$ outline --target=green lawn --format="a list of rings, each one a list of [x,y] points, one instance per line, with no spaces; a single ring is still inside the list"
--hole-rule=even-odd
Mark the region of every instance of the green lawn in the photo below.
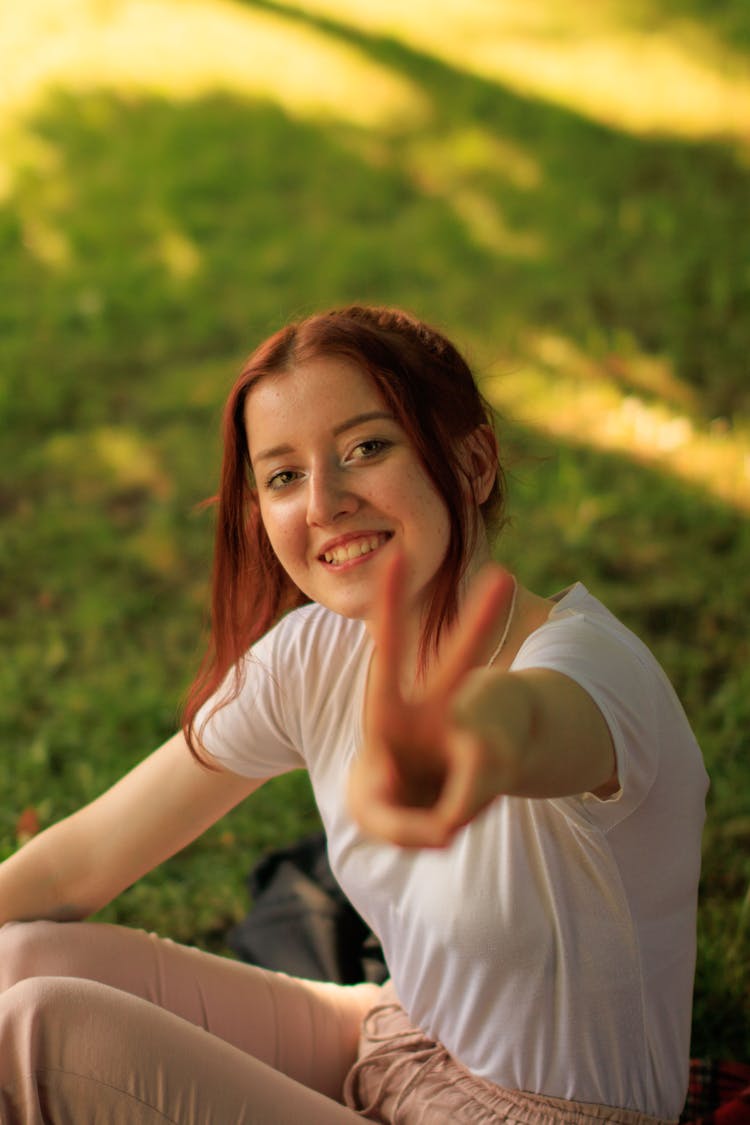
[[[236,13],[276,20],[282,33],[309,35],[409,91],[411,110],[368,122],[347,110],[300,111],[277,96],[223,88],[184,94],[102,81],[80,89],[61,77],[16,114],[4,137],[0,185],[0,637],[5,658],[0,666],[0,848],[5,856],[17,846],[20,815],[31,808],[44,826],[95,795],[174,729],[181,697],[200,659],[211,551],[211,516],[197,505],[216,488],[220,407],[243,356],[267,333],[297,313],[352,299],[404,305],[442,326],[466,347],[503,415],[500,430],[511,468],[513,520],[496,551],[542,594],[581,578],[654,647],[675,683],[701,739],[712,780],[702,888],[693,1050],[702,1054],[750,1058],[750,646],[746,629],[750,604],[750,357],[750,141],[735,128],[619,124],[593,100],[520,89],[409,31],[342,22],[335,5],[249,3],[229,5]],[[242,878],[262,849],[296,837],[317,823],[305,777],[296,775],[274,782],[183,854],[122,896],[104,915],[214,947],[247,906]],[[657,6],[661,23],[711,70],[750,83],[750,26],[744,1],[673,0]],[[611,42],[649,24],[655,5],[611,3]],[[601,425],[580,420],[600,401],[607,404]]]

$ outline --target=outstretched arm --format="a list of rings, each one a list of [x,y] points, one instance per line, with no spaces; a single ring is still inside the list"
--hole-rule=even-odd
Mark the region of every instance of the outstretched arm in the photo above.
[[[404,642],[401,597],[401,560],[396,560],[386,573],[380,595],[376,641],[368,692],[364,743],[349,776],[349,796],[352,813],[367,833],[403,846],[445,846],[459,830],[498,796],[550,797],[590,791],[604,795],[616,789],[614,753],[608,726],[593,700],[578,684],[557,672],[542,670],[503,672],[478,665],[478,657],[506,619],[512,594],[511,577],[499,567],[488,567],[475,584],[456,629],[443,648],[439,665],[431,670],[417,699],[405,699],[399,684]]]
[[[190,755],[183,734],[179,732],[95,801],[41,833],[0,866],[0,922],[37,919],[69,920],[82,918],[98,910],[151,869],[187,845],[261,784],[226,772],[207,770]]]

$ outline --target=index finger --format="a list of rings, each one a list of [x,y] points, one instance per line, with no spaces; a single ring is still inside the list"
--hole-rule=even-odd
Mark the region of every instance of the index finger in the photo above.
[[[368,692],[368,715],[372,716],[374,707],[386,707],[400,698],[400,672],[403,659],[403,633],[405,557],[398,551],[385,565],[376,599],[373,631],[375,646],[371,664]]]

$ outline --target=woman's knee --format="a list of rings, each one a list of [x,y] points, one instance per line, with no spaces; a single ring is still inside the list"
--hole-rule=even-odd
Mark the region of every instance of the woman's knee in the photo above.
[[[68,992],[73,982],[64,978],[37,976],[24,979],[11,986],[0,998],[0,1018],[5,1019],[10,1015],[23,1013],[24,1017],[32,1023],[38,1022],[39,1018],[46,1019],[46,1012],[55,1016],[60,1007],[64,1006]]]
[[[0,1083],[3,1089],[23,1072],[34,1068],[40,1061],[38,1056],[41,1046],[50,1038],[45,1033],[45,1027],[58,1028],[61,1024],[60,1016],[64,1013],[70,987],[74,982],[56,977],[30,977],[14,984],[0,995]]]
[[[119,998],[117,992],[93,982],[61,977],[32,976],[17,982],[0,995],[0,1090],[21,1089],[25,1081],[39,1071],[51,1067],[75,1070],[78,1063],[85,1065],[86,1056],[110,1035],[114,1035],[118,1023],[109,1010],[117,1007],[109,997]]]

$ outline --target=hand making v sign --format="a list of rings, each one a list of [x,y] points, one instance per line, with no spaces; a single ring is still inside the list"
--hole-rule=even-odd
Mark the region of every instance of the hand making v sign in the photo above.
[[[364,743],[352,768],[349,781],[349,799],[351,811],[365,832],[406,847],[445,847],[459,828],[471,820],[499,793],[487,741],[456,719],[459,699],[468,679],[480,664],[511,611],[514,585],[511,574],[492,563],[484,568],[472,586],[457,623],[441,645],[440,655],[411,699],[404,695],[402,684],[405,638],[403,593],[404,559],[398,555],[385,570],[379,595],[375,639],[364,718]]]

